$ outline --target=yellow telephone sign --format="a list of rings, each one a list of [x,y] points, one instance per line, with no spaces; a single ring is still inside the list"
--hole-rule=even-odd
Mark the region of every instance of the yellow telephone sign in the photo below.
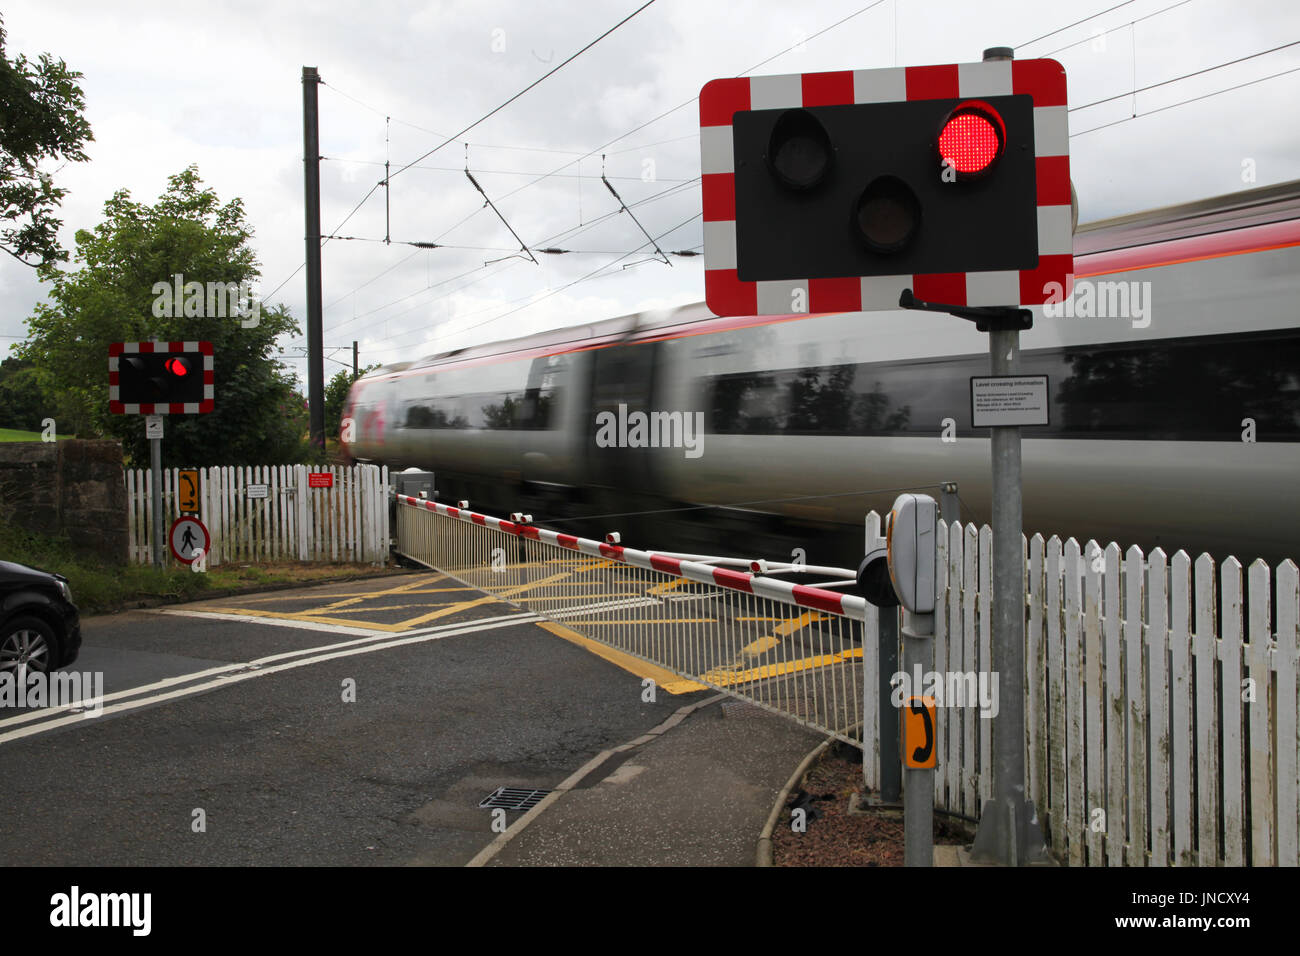
[[[199,473],[197,469],[179,471],[177,482],[178,510],[183,514],[198,514],[200,510],[199,505]]]
[[[901,739],[904,767],[912,769],[932,769],[937,767],[936,724],[936,706],[934,697],[911,697],[903,702],[903,719]]]

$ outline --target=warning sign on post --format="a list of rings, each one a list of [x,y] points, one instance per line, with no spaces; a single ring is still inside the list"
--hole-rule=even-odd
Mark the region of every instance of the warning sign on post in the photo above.
[[[178,509],[182,514],[191,515],[196,515],[200,512],[199,503],[199,473],[197,469],[186,469],[178,471],[177,480]]]
[[[1008,375],[998,376],[970,377],[972,426],[976,428],[987,427],[1049,425],[1048,375]]]

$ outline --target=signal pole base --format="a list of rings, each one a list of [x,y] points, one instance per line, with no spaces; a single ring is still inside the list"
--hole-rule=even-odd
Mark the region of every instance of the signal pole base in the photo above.
[[[970,852],[971,861],[976,863],[1009,866],[1053,865],[1032,802],[1015,798],[989,799],[985,802],[974,842]]]

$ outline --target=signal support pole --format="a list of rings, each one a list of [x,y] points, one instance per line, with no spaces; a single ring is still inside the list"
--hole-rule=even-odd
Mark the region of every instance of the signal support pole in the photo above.
[[[903,793],[905,853],[904,866],[909,867],[933,867],[933,838],[934,768],[917,768],[908,766],[904,771]],[[902,669],[909,677],[917,673],[926,674],[934,669],[934,614],[915,614],[904,609],[902,635],[903,654]],[[920,696],[922,688],[913,686],[912,695]]]
[[[899,710],[893,704],[893,676],[898,673],[899,609],[895,607],[885,607],[878,610],[878,685],[876,689],[880,740],[880,778],[879,789],[881,804],[898,805],[902,793],[901,764],[895,752],[899,741]],[[864,758],[871,752],[868,746],[864,751]]]
[[[972,850],[972,858],[1014,867],[1047,860],[1046,845],[1025,789],[1024,744],[1024,660],[1025,572],[1021,541],[1023,530],[1021,451],[1021,429],[1018,425],[991,428],[993,566],[992,651],[1002,699],[1011,705],[1000,709],[993,736],[993,797],[984,805]],[[1019,364],[1020,334],[1028,310],[1007,310],[1020,313],[1020,321],[1008,317],[989,325],[991,375],[1013,375]],[[997,47],[984,50],[983,60],[1011,60],[1013,48]]]
[[[993,735],[993,794],[983,807],[971,855],[974,861],[1016,866],[1048,861],[1046,846],[1033,806],[1026,798],[1024,763],[1024,638],[1025,586],[1022,535],[1021,433],[1019,426],[991,427],[993,567],[992,624],[992,668],[997,677],[1001,703]],[[1011,375],[1018,365],[1020,331],[1033,327],[1031,310],[1011,307],[967,307],[919,301],[908,288],[899,299],[902,308],[944,312],[975,322],[978,331],[989,333],[991,375]]]
[[[150,438],[151,452],[152,510],[154,519],[153,524],[153,564],[156,569],[162,570],[164,566],[163,554],[164,542],[164,527],[161,454],[161,439],[157,437]]]
[[[993,792],[983,808],[971,858],[1012,867],[1046,860],[1046,847],[1033,806],[1025,791],[1024,740],[1024,625],[1025,599],[1024,559],[1021,544],[1023,522],[1020,425],[991,427],[993,567],[992,628],[992,654],[1002,702],[993,734]],[[1019,365],[1019,329],[1002,327],[989,331],[991,375],[1013,375]]]
[[[304,66],[302,71],[303,97],[306,249],[308,394],[311,444],[322,451],[325,447],[324,424],[321,269],[318,103],[319,76],[316,68]]]

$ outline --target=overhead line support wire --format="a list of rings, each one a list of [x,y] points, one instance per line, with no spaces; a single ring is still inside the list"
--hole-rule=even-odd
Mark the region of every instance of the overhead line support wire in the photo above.
[[[540,264],[527,245],[518,235],[494,204],[468,169],[466,156],[466,166],[464,170],[465,174],[476,189],[483,197],[486,205],[490,207],[520,245],[522,251],[526,253],[531,261],[535,264]],[[469,148],[466,147],[466,154]],[[490,263],[485,262],[485,266]]]
[[[620,212],[626,212],[654,247],[656,252],[662,261],[671,267],[672,263],[654,239],[627,206],[622,198],[609,181],[605,174],[605,155],[602,153],[602,169],[601,180],[620,205]]]

